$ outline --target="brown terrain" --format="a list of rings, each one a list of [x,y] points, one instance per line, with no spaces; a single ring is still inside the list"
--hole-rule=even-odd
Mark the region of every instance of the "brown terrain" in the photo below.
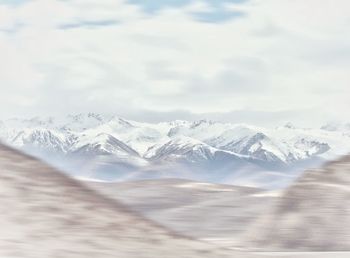
[[[295,255],[299,257],[350,257],[350,155],[329,163],[322,168],[307,170],[293,185],[282,191],[265,191],[260,189],[225,185],[209,184],[185,180],[172,179],[162,180],[152,180],[118,183],[108,183],[88,182],[89,186],[94,188],[113,199],[121,200],[136,211],[153,220],[182,234],[201,239],[238,250],[248,250],[257,252],[261,255],[266,255],[272,252],[276,255]]]
[[[303,176],[293,185],[285,191],[273,209],[261,219],[249,234],[247,243],[262,250],[297,251],[343,251],[350,252],[350,156],[346,156],[336,161],[330,162],[320,169],[313,169],[305,172]],[[350,257],[349,252],[347,257]]]
[[[157,180],[145,180],[115,183],[91,182],[84,182],[90,187],[95,189],[104,195],[126,204],[135,211],[150,219],[186,236],[193,238],[200,239],[224,246],[231,247],[238,243],[240,238],[262,214],[268,212],[279,196],[279,191],[268,191],[256,188],[218,184],[213,184],[180,179],[159,179]]]
[[[137,215],[121,204],[100,195],[64,175],[47,165],[29,156],[24,155],[5,146],[0,146],[0,228],[0,257],[17,258],[85,257],[116,257],[120,258],[139,257],[151,258],[184,257],[188,258],[197,257],[236,257],[232,255],[227,255],[225,251],[220,251],[207,244],[182,237],[172,233],[164,228]]]
[[[49,258],[53,257],[76,258],[90,257],[99,258],[111,257],[124,258],[193,258],[302,257],[349,257],[350,244],[350,157],[345,157],[338,161],[328,163],[324,168],[307,171],[296,183],[283,192],[269,192],[254,188],[209,184],[184,180],[151,180],[115,184],[97,183],[83,183],[68,177],[55,169],[36,159],[4,146],[0,145],[0,258]],[[213,244],[221,244],[232,249],[226,249]]]

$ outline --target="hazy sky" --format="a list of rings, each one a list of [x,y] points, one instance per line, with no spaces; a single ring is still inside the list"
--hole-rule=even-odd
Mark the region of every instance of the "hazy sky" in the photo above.
[[[344,0],[129,0],[0,0],[0,117],[66,114],[92,111],[119,114],[128,118],[153,121],[175,119],[191,119],[206,117],[211,119],[262,124],[274,124],[290,121],[301,124],[314,125],[330,120],[350,120],[350,0]]]

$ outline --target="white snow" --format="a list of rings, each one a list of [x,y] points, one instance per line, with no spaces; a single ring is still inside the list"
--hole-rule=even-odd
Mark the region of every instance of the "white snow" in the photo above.
[[[194,155],[201,160],[208,160],[219,151],[240,158],[261,161],[267,163],[279,162],[288,165],[292,165],[296,162],[306,160],[315,156],[328,160],[346,154],[350,151],[350,134],[346,126],[333,125],[326,126],[321,129],[298,128],[293,125],[282,126],[272,129],[243,124],[222,123],[204,120],[193,122],[179,120],[159,123],[149,123],[126,120],[118,117],[89,113],[88,114],[70,115],[65,118],[51,118],[15,119],[5,120],[0,123],[0,140],[19,148],[32,147],[69,154],[84,146],[89,146],[126,159],[135,160],[135,155],[139,156],[137,161],[144,166],[148,164],[147,160],[159,155],[163,157],[168,156],[170,161],[175,157],[184,157]]]
[[[189,183],[186,183],[178,185],[173,186],[179,188],[186,188],[202,190],[208,191],[223,192],[230,192],[234,191],[233,189],[229,188],[225,188],[216,184],[205,183],[199,182],[193,182]]]

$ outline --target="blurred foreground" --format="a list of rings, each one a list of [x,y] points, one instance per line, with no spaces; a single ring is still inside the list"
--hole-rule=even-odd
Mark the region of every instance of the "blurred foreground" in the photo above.
[[[350,215],[350,158],[346,157],[336,162],[329,163],[322,169],[307,171],[301,179],[288,189],[281,191],[269,191],[252,188],[200,183],[186,180],[160,180],[119,183],[80,182],[70,178],[37,160],[6,147],[0,146],[0,257],[8,258],[31,257],[35,258],[60,257],[118,257],[122,258],[145,257],[153,258],[180,257],[306,257],[350,257]]]

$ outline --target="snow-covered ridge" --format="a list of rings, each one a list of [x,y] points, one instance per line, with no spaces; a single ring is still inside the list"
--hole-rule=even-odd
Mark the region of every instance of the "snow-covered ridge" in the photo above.
[[[64,119],[47,118],[17,119],[4,120],[0,122],[0,138],[7,143],[20,147],[31,145],[49,150],[53,150],[71,153],[84,146],[90,145],[100,145],[106,147],[107,143],[111,145],[119,143],[130,152],[137,153],[140,157],[151,158],[157,148],[172,145],[181,145],[199,150],[200,145],[211,151],[221,150],[270,162],[282,162],[286,164],[316,156],[331,158],[335,156],[346,154],[350,149],[350,137],[347,133],[348,124],[327,125],[319,129],[309,129],[297,128],[289,123],[285,126],[272,129],[268,129],[249,125],[224,123],[203,120],[194,122],[184,121],[176,121],[157,123],[146,123],[131,121],[116,117],[90,113],[86,114],[69,115]]]
[[[132,121],[113,116],[107,116],[91,113],[86,114],[70,115],[64,118],[52,118],[13,119],[0,121],[0,139],[10,145],[32,152],[45,158],[49,154],[74,160],[77,156],[87,158],[82,164],[91,164],[96,158],[100,164],[113,164],[109,171],[121,160],[127,163],[128,171],[133,167],[140,165],[153,167],[160,162],[167,163],[188,162],[192,164],[200,163],[222,165],[227,173],[233,163],[246,163],[270,168],[283,166],[287,168],[312,159],[332,159],[350,152],[350,131],[347,124],[341,125],[327,125],[319,129],[299,128],[289,123],[287,125],[271,129],[249,125],[225,123],[204,120],[192,122],[179,120],[159,123],[148,123]],[[97,165],[91,165],[94,169]]]

